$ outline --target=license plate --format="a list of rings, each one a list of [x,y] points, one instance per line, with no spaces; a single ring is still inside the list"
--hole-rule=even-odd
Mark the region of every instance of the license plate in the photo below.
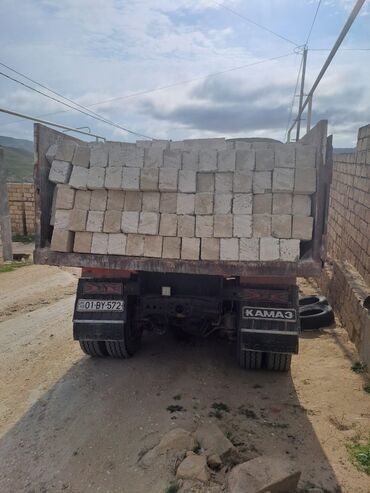
[[[76,310],[80,312],[100,311],[102,312],[113,311],[124,312],[124,300],[107,300],[85,299],[78,299],[77,306]]]

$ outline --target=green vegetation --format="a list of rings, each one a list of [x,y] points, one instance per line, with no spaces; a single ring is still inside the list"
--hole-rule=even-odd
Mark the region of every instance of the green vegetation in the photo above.
[[[347,446],[351,459],[354,465],[360,470],[364,472],[370,476],[370,437],[367,442],[363,444],[359,443],[349,444]]]
[[[33,143],[30,141],[22,139],[16,139],[9,137],[0,136],[0,145],[3,146],[4,152],[4,159],[7,178],[7,182],[32,182],[33,178],[33,166],[34,162],[33,149]]]
[[[12,241],[14,242],[18,242],[26,244],[33,243],[35,238],[34,237],[33,235],[25,235],[15,234],[14,236],[13,234]]]
[[[27,266],[32,265],[32,262],[30,261],[23,261],[17,262],[19,261],[14,261],[12,262],[6,263],[2,265],[0,265],[0,273],[4,273],[13,271],[19,268]]]
[[[181,394],[178,394],[172,397],[174,398],[172,399],[177,400],[181,400],[182,396]]]
[[[370,385],[365,385],[364,387],[363,385],[363,389],[366,393],[370,394]]]
[[[176,405],[169,405],[166,409],[171,413],[184,411],[186,410],[182,407],[184,406]]]
[[[228,406],[224,403],[220,402],[215,402],[212,404],[212,408],[217,411],[231,412]]]
[[[351,366],[351,370],[356,373],[365,373],[367,370],[367,365],[360,362],[356,362]]]
[[[240,406],[239,409],[239,413],[247,418],[252,419],[258,419],[258,417],[254,411],[250,409],[243,407],[245,406]]]
[[[178,492],[180,487],[178,483],[177,482],[173,482],[166,488],[165,493],[176,493]]]

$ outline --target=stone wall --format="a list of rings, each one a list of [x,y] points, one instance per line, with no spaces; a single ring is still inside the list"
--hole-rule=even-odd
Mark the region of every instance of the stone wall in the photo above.
[[[12,234],[27,235],[33,235],[35,232],[35,209],[34,188],[34,184],[24,183],[8,183],[8,197],[10,214],[11,218]]]

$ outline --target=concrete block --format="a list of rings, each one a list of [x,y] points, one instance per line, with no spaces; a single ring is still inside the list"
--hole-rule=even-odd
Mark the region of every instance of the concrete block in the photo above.
[[[311,197],[308,195],[295,195],[293,196],[293,200],[292,211],[293,215],[304,216],[310,216],[311,214]]]
[[[76,190],[75,198],[74,207],[78,209],[88,210],[90,207],[91,195],[91,191],[80,190]]]
[[[239,260],[244,261],[255,261],[259,260],[259,238],[240,238],[240,245]]]
[[[243,215],[235,214],[233,216],[233,236],[241,238],[248,238],[252,236],[252,215],[242,214]]]
[[[62,229],[58,229],[54,228],[52,236],[51,245],[51,250],[61,252],[73,252],[74,233],[70,231]]]
[[[199,260],[200,248],[200,239],[198,238],[190,238],[184,237],[183,239],[182,237],[181,255],[181,259],[194,260]]]
[[[304,168],[308,167],[309,168],[314,168],[316,165],[316,149],[314,146],[302,144],[296,144],[296,167],[299,168],[303,167]]]
[[[82,144],[80,145],[76,145],[72,161],[73,166],[74,165],[79,166],[87,168],[89,167],[90,157],[90,149],[88,145],[84,145]]]
[[[292,201],[293,197],[292,194],[288,193],[274,193],[273,196],[273,214],[291,214],[292,212]]]
[[[108,163],[108,147],[103,143],[98,143],[94,144],[90,144],[90,167],[100,167],[104,168],[107,167]]]
[[[178,180],[179,180],[178,184],[178,188],[179,192],[188,193],[195,193],[196,191],[196,171],[192,170],[180,170]]]
[[[255,168],[255,151],[246,149],[242,150],[236,150],[236,170],[239,171],[254,170]]]
[[[204,139],[184,139],[184,150],[199,150],[203,149],[218,150],[223,150],[227,148],[225,138],[208,138]]]
[[[216,193],[231,193],[233,190],[233,183],[234,173],[228,172],[217,172],[215,175],[215,187]]]
[[[279,260],[280,253],[279,248],[279,239],[269,237],[265,238],[260,238],[260,261],[270,261]]]
[[[273,172],[273,181],[272,188],[273,192],[293,192],[294,186],[294,169],[284,168],[275,168]]]
[[[212,193],[197,193],[195,196],[195,213],[199,215],[205,215],[212,214],[213,212],[213,208],[214,194]]]
[[[143,235],[133,234],[128,234],[127,238],[126,249],[126,255],[131,256],[143,256],[144,252],[144,242],[145,238]]]
[[[214,237],[219,238],[225,238],[233,236],[233,216],[230,214],[214,214]]]
[[[103,230],[104,216],[105,212],[103,211],[88,211],[88,214],[86,227],[86,231],[93,232],[102,232]]]
[[[196,237],[204,238],[206,237],[210,238],[213,237],[213,215],[199,215],[201,216],[196,216]]]
[[[292,234],[292,238],[304,240],[311,240],[312,238],[313,221],[313,217],[301,216],[293,216]]]
[[[265,214],[253,214],[253,237],[257,237],[257,238],[270,236],[271,234],[271,215]]]
[[[52,183],[67,184],[70,179],[72,169],[72,165],[68,162],[64,161],[53,160],[49,174],[49,181],[54,182]]]
[[[72,209],[74,205],[75,194],[75,190],[66,185],[57,184],[55,188],[55,209]]]
[[[272,208],[272,195],[271,193],[268,193],[264,194],[258,194],[253,196],[253,214],[271,214]]]
[[[144,256],[147,257],[161,258],[162,257],[162,253],[163,239],[161,236],[145,236],[144,241]]]
[[[194,237],[195,233],[195,216],[189,215],[179,215],[177,216],[178,224],[178,230],[177,235],[180,237]]]
[[[211,192],[213,193],[215,189],[215,173],[205,172],[198,172],[197,175],[197,192]]]
[[[141,170],[140,183],[140,189],[144,191],[154,191],[158,190],[159,174],[159,169],[157,168],[145,168]]]
[[[181,139],[180,141],[170,141],[169,144],[169,149],[174,150],[184,150],[184,143]]]
[[[236,153],[234,149],[226,149],[218,152],[218,170],[221,171],[230,171],[234,172],[236,167]]]
[[[159,216],[161,216],[157,213],[149,212],[141,212],[140,215],[138,232],[141,234],[156,235],[158,234],[159,226]]]
[[[107,192],[104,188],[99,190],[95,190],[91,192],[90,209],[93,210],[98,210],[102,211],[106,210],[107,202]]]
[[[233,201],[233,214],[252,214],[252,194],[242,193],[238,194],[234,194]]]
[[[108,154],[108,167],[123,167],[124,164],[122,148],[121,144],[118,142],[110,142],[107,144]]]
[[[121,233],[116,233],[118,234],[108,234],[108,254],[115,255],[125,255],[127,237],[126,235]]]
[[[122,213],[121,224],[121,229],[123,233],[137,233],[138,231],[139,219],[139,212],[135,211],[125,211]]]
[[[169,140],[161,139],[155,139],[151,141],[151,147],[154,148],[159,148],[163,150],[171,148],[170,147],[170,142]]]
[[[196,151],[184,151],[182,154],[182,168],[185,170],[193,170],[197,171],[199,167],[199,153]]]
[[[69,181],[69,185],[74,188],[77,189],[82,190],[86,190],[87,186],[88,178],[88,169],[80,166],[73,166],[73,167]]]
[[[252,148],[252,143],[250,142],[238,141],[233,142],[234,146],[233,147],[237,150],[251,150]]]
[[[145,212],[159,212],[160,197],[160,193],[158,192],[143,192],[142,197],[142,211]]]
[[[155,148],[152,147],[150,148],[145,149],[144,154],[144,167],[147,168],[159,168],[163,166],[163,149],[161,148]]]
[[[159,170],[159,190],[165,192],[175,192],[177,191],[178,183],[178,170],[176,169],[167,168],[163,168]]]
[[[202,238],[201,243],[201,259],[204,260],[219,260],[220,256],[220,240],[217,238]]]
[[[262,193],[271,192],[272,188],[272,173],[269,171],[257,171],[259,172],[254,172],[253,177],[253,193],[257,194]]]
[[[125,193],[124,191],[120,190],[109,190],[108,192],[107,209],[110,210],[117,210],[122,211],[124,207]]]
[[[87,188],[91,190],[95,190],[104,188],[105,176],[105,170],[104,168],[96,167],[90,167],[88,170]]]
[[[140,212],[142,208],[142,193],[138,191],[126,191],[125,194],[124,211]]]
[[[123,170],[122,188],[125,190],[131,190],[138,191],[140,188],[140,168],[131,167],[124,167]]]
[[[122,213],[123,212],[119,211],[110,210],[105,212],[103,231],[106,233],[120,233],[121,231],[121,221]]]
[[[195,200],[195,194],[191,194],[179,193],[177,195],[177,214],[194,214]]]
[[[161,213],[176,213],[177,211],[177,193],[161,193],[160,196],[160,209],[159,209]]]
[[[52,144],[48,149],[45,155],[46,158],[50,165],[54,161],[56,156],[58,144]]]
[[[122,189],[122,181],[123,167],[110,166],[106,169],[105,180],[105,188],[113,190],[118,190]]]
[[[285,215],[281,214],[279,215],[272,215],[272,236],[276,238],[283,238],[287,239],[291,238],[292,234],[292,215]]]
[[[161,214],[159,234],[162,236],[168,236],[168,237],[177,235],[177,226],[178,216],[175,214],[171,214],[163,213],[165,214]]]
[[[294,193],[310,194],[316,192],[316,168],[300,167],[301,168],[296,168],[295,173]]]
[[[91,253],[92,235],[94,233],[88,232],[79,232],[75,233],[73,251],[79,253]]]
[[[295,144],[277,144],[275,150],[275,167],[280,168],[295,168]]]
[[[63,139],[62,139],[58,142],[57,149],[55,159],[61,161],[66,161],[70,163],[72,162],[76,145],[75,143],[69,140]]]
[[[231,213],[232,208],[232,204],[233,194],[229,193],[221,194],[223,193],[219,193],[214,195],[214,213],[217,214],[227,214]]]
[[[300,254],[300,240],[296,239],[281,239],[280,242],[280,259],[284,261],[295,261],[299,260]]]
[[[272,149],[257,149],[256,152],[256,170],[261,171],[270,171],[274,169],[275,155],[274,150]]]
[[[228,260],[235,261],[239,260],[239,242],[238,238],[232,238],[228,239],[221,239],[220,242],[220,259],[223,260]]]
[[[217,169],[217,151],[212,149],[200,149],[199,154],[199,170],[202,171],[216,171]]]
[[[233,189],[234,193],[251,193],[252,191],[252,187],[253,175],[251,171],[238,171],[234,173],[234,178]]]
[[[71,212],[68,229],[72,231],[86,231],[87,213],[89,211],[77,209],[72,209]]]
[[[182,156],[181,150],[175,149],[177,150],[171,150],[168,149],[164,150],[164,161],[163,166],[166,168],[170,168],[181,169],[182,159],[181,160]]]
[[[164,258],[175,259],[179,259],[180,257],[181,243],[181,238],[177,237],[164,237],[163,240],[163,244],[162,257]]]
[[[142,168],[144,164],[144,148],[137,147],[135,144],[127,143],[121,143],[122,151],[123,163],[125,167]]]
[[[91,253],[98,254],[107,254],[108,252],[108,241],[109,235],[104,233],[93,233],[92,240],[91,249]]]

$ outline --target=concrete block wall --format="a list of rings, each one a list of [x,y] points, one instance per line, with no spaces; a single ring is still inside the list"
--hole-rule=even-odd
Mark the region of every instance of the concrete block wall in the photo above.
[[[33,235],[35,232],[35,208],[34,185],[30,183],[8,183],[8,198],[10,214],[11,218],[12,234],[29,235]]]

